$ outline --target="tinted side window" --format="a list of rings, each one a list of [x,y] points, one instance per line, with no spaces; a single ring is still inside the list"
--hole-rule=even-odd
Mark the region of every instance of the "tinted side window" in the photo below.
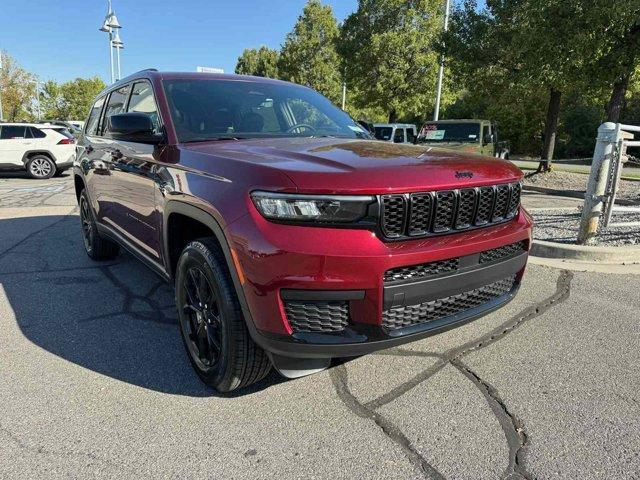
[[[403,143],[404,141],[404,129],[402,128],[397,128],[394,135],[394,143]]]
[[[85,130],[86,134],[92,135],[96,134],[101,112],[105,101],[105,97],[102,97],[95,102],[90,112],[89,117],[86,123]]]
[[[125,111],[125,108],[129,90],[129,85],[126,85],[112,92],[109,98],[106,109],[104,117],[105,118],[104,125],[104,132],[108,132],[109,125],[108,118],[112,115],[122,113]]]
[[[159,133],[159,118],[156,104],[151,85],[146,82],[135,83],[133,88],[127,111],[130,112],[134,112],[145,113],[150,117],[153,124],[155,133]]]
[[[29,127],[32,139],[33,138],[45,138],[46,136],[46,134],[39,129],[35,127]]]
[[[415,138],[414,130],[412,128],[408,128],[407,130],[406,128],[406,141],[412,143],[414,142]]]
[[[25,130],[26,130],[24,126],[11,126],[3,125],[0,134],[0,139],[16,139],[25,138]]]
[[[484,125],[482,131],[482,136],[483,142],[488,143],[490,140],[489,136],[490,134],[489,126],[488,125]]]

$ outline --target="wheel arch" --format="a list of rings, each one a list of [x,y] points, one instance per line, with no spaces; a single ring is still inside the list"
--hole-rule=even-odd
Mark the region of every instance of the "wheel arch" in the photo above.
[[[44,149],[35,149],[33,150],[29,150],[24,153],[22,159],[23,164],[27,165],[26,164],[33,156],[38,155],[43,155],[48,156],[56,165],[57,161],[55,155],[51,151]]]
[[[175,269],[179,255],[175,242],[172,246],[172,234],[175,234],[175,222],[175,218],[187,219],[191,222],[196,222],[205,227],[212,237],[216,240],[225,259],[226,265],[230,275],[251,336],[257,341],[257,334],[244,292],[238,271],[239,265],[236,264],[235,257],[225,235],[223,228],[213,215],[191,204],[176,200],[165,203],[163,227],[163,245],[165,257],[165,267],[170,279],[175,279]],[[203,231],[196,230],[190,237],[197,238]]]

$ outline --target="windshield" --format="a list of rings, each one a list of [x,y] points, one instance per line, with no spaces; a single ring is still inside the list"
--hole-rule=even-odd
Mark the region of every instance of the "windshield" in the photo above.
[[[172,119],[179,139],[184,142],[230,139],[292,137],[320,137],[327,136],[345,138],[370,138],[369,134],[356,123],[344,112],[336,107],[327,99],[313,90],[295,85],[250,82],[237,80],[179,79],[163,81]]]
[[[376,139],[381,140],[386,140],[384,141],[390,140],[392,135],[393,129],[392,127],[374,127],[374,134]]]
[[[425,142],[470,142],[474,143],[479,142],[480,132],[480,123],[426,123],[420,133],[419,140]]]

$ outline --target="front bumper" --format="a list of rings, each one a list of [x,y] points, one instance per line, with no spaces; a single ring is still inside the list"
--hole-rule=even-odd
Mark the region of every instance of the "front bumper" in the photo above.
[[[256,211],[229,225],[227,233],[231,241],[232,255],[242,288],[247,323],[255,341],[269,352],[288,357],[318,358],[356,356],[430,336],[461,325],[495,310],[512,299],[517,291],[527,262],[527,253],[531,239],[531,219],[523,209],[513,221],[487,228],[440,237],[385,244],[370,231],[281,225],[267,222]],[[335,331],[302,331],[290,322],[291,304],[305,304],[345,305],[348,310],[348,322]],[[458,262],[456,269],[425,277],[396,281],[385,280],[385,272],[402,267],[454,259]],[[525,249],[490,262],[480,263],[481,253],[519,242]],[[434,309],[442,308],[444,300],[443,315],[432,317]],[[485,289],[500,284],[500,289],[491,289],[491,295],[485,295]],[[424,321],[412,322],[416,313]],[[460,309],[458,300],[469,307]]]

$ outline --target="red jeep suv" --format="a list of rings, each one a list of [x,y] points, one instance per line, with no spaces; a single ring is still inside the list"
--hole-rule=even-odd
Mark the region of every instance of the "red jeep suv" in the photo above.
[[[314,90],[294,84],[261,78],[197,73],[165,73],[145,69],[109,87],[96,98],[79,142],[74,174],[86,253],[94,260],[112,259],[122,246],[174,286],[180,329],[191,363],[204,382],[220,391],[229,391],[259,381],[273,367],[290,379],[329,367],[331,358],[356,356],[419,339],[453,328],[497,309],[514,297],[525,269],[531,237],[532,218],[520,207],[521,172],[506,161],[408,145],[396,145],[373,140],[355,121]]]

